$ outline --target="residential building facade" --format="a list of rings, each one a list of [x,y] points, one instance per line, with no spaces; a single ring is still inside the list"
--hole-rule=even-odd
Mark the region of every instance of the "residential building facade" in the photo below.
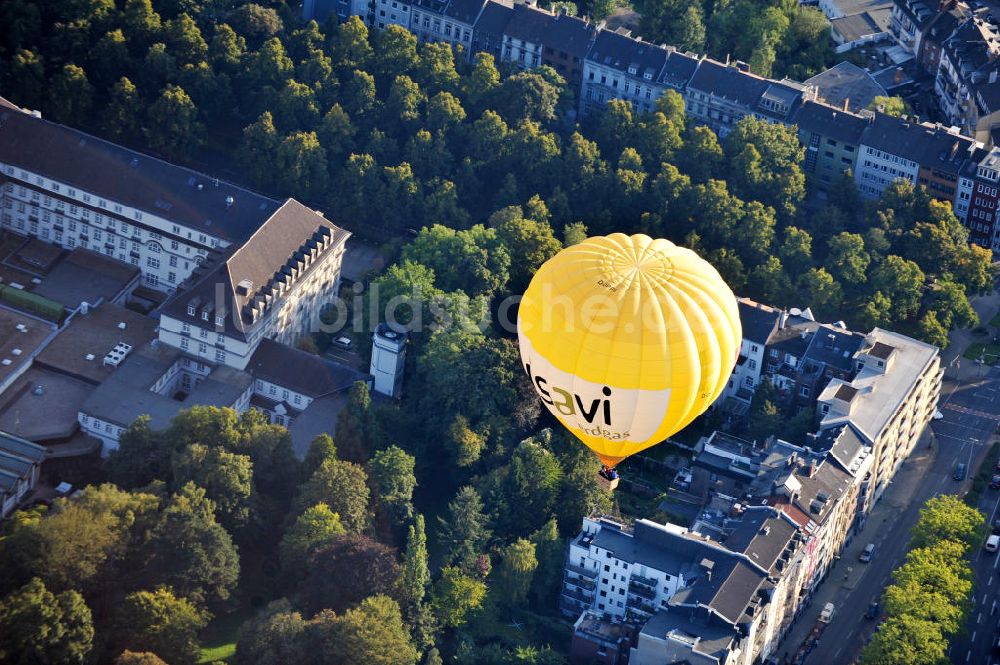
[[[38,114],[23,111],[11,104],[0,104],[0,223],[4,230],[68,248],[87,248],[141,269],[143,286],[170,294],[200,265],[247,238],[280,207],[280,203],[247,190],[42,119]]]

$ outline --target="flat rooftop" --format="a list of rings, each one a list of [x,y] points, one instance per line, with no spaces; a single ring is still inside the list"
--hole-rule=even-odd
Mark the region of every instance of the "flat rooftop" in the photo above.
[[[76,249],[53,267],[33,292],[59,302],[69,309],[76,309],[83,301],[92,304],[102,299],[110,300],[132,282],[138,278],[140,271],[137,267],[109,258],[90,250]]]
[[[106,303],[83,314],[77,313],[59,334],[39,355],[37,359],[40,364],[95,384],[102,382],[114,371],[112,367],[104,367],[103,362],[104,356],[119,342],[130,344],[134,351],[156,337],[157,320],[114,304]],[[94,357],[87,360],[88,354]]]
[[[31,357],[48,335],[56,329],[54,325],[11,310],[4,306],[0,306],[0,382],[4,381],[14,372],[23,368],[24,364],[31,362]]]
[[[3,395],[3,402],[0,406],[0,429],[20,437],[36,442],[44,442],[71,437],[78,427],[77,417],[80,408],[95,387],[81,380],[53,371],[33,366],[12,385]],[[34,393],[39,386],[41,394]]]

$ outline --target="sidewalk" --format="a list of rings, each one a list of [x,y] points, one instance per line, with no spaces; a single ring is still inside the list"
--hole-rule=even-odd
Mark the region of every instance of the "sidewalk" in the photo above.
[[[901,555],[905,548],[910,526],[903,515],[908,511],[914,512],[914,496],[921,488],[921,481],[936,458],[939,446],[929,427],[914,450],[900,468],[890,486],[870,513],[861,532],[853,536],[829,571],[825,580],[818,585],[817,590],[784,638],[775,655],[794,654],[808,637],[825,603],[833,602],[838,611],[842,610],[845,600],[863,581],[867,572],[873,570],[873,566],[859,563],[858,557],[868,543],[875,542],[879,556],[893,556],[892,550]],[[866,608],[870,595],[878,595],[881,591],[878,580],[867,580],[868,586],[862,604]],[[836,615],[833,622],[856,619]],[[902,526],[902,534],[896,533]]]

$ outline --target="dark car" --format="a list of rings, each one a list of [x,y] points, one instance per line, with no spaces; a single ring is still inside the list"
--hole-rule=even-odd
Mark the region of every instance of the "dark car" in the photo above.
[[[990,489],[1000,489],[1000,474],[994,474],[991,479],[989,486]]]
[[[966,464],[960,462],[956,467],[953,474],[953,479],[957,481],[961,481],[965,479],[966,475]]]
[[[995,534],[1000,534],[1000,519],[998,519],[993,521],[992,526],[992,532]]]
[[[869,605],[867,610],[865,614],[865,618],[870,620],[875,619],[878,615],[880,606],[878,600],[873,600]]]

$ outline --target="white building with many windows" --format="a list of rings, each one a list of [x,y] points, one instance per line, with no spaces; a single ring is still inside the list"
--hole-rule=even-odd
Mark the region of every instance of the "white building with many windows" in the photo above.
[[[302,335],[318,329],[320,311],[335,295],[339,286],[342,259],[349,234],[293,199],[289,199],[245,242],[224,259],[192,277],[191,283],[164,305],[161,312],[159,340],[202,360],[243,369],[264,338],[291,345]]]
[[[282,206],[277,201],[239,187],[46,120],[0,98],[0,221],[4,230],[36,238],[68,248],[83,247],[141,268],[144,285],[170,294],[203,262],[246,240]]]

